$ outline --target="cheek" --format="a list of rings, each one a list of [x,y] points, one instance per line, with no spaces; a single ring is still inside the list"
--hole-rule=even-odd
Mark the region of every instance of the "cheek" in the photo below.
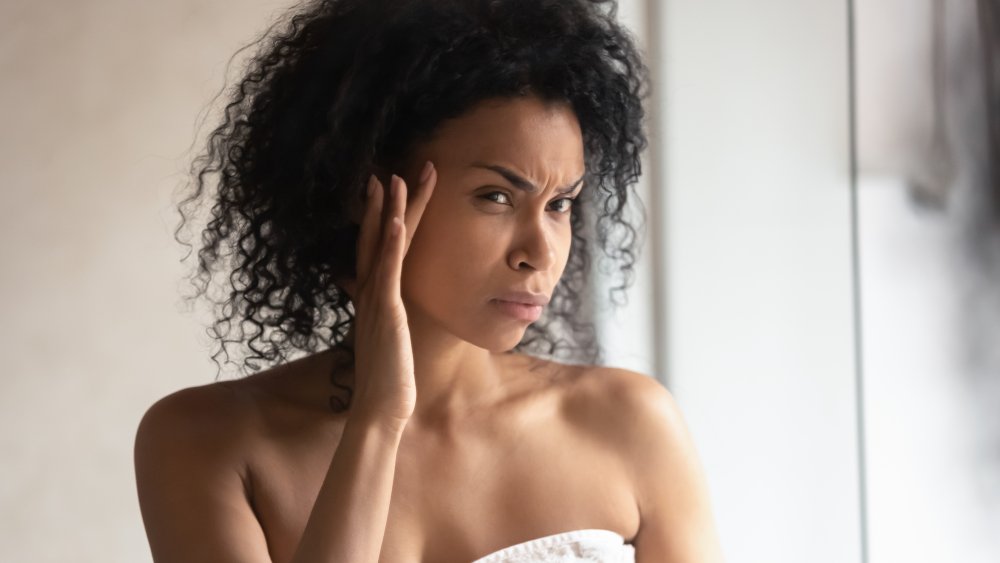
[[[447,220],[434,215],[426,215],[418,227],[404,261],[402,285],[410,295],[418,294],[474,291],[487,283],[497,267],[497,260],[501,258],[503,244],[497,237],[497,231],[485,221],[477,221],[472,218],[461,218],[452,213]],[[451,297],[459,297],[456,293]]]
[[[554,250],[561,260],[565,261],[569,254],[572,242],[572,228],[568,220],[564,220],[566,221],[552,227],[551,238]]]

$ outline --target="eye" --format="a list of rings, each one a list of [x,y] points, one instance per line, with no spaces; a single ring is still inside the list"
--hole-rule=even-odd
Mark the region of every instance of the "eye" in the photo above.
[[[503,204],[506,202],[502,201],[498,201],[491,196],[499,196],[502,198],[507,200],[506,203],[509,203],[509,198],[506,193],[497,191],[495,192],[491,192],[483,195],[482,198],[496,203]]]
[[[503,205],[507,205],[511,204],[509,196],[504,192],[496,191],[485,194],[480,197],[489,201]],[[561,209],[557,209],[558,212],[562,214],[566,214],[571,210],[576,198],[574,197],[565,197],[553,201],[552,204],[557,205],[563,202]]]
[[[555,200],[552,204],[556,204],[560,202],[565,202],[565,204],[560,212],[561,213],[568,213],[572,208],[574,204],[576,198],[570,197],[566,197],[568,198],[563,198]]]

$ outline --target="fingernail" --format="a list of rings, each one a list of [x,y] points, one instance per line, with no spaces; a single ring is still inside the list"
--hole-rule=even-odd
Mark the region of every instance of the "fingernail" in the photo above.
[[[395,196],[398,191],[398,185],[401,179],[397,175],[393,174],[390,181],[390,195]]]
[[[425,164],[422,170],[420,177],[420,182],[422,183],[427,181],[430,177],[433,167],[432,163],[428,160]]]
[[[372,197],[371,196],[374,192],[376,180],[376,175],[372,174],[369,179],[366,192],[368,197]]]

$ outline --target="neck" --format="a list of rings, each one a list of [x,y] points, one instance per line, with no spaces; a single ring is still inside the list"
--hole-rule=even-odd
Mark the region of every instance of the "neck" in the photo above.
[[[488,350],[475,345],[456,336],[428,318],[411,314],[410,324],[417,392],[417,402],[412,422],[417,426],[433,426],[459,420],[476,409],[496,399],[505,381],[502,363],[507,357],[502,353]]]
[[[408,311],[408,320],[417,393],[417,403],[408,427],[430,428],[443,426],[459,420],[476,409],[497,398],[504,382],[503,362],[509,359],[510,355],[481,348],[454,335],[427,317]],[[354,345],[354,327],[352,326],[345,338],[345,344]]]

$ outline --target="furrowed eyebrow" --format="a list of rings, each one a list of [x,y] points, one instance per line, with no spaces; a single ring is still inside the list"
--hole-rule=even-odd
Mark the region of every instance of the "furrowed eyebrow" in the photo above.
[[[530,193],[536,193],[540,189],[532,183],[515,172],[503,166],[478,162],[474,162],[469,166],[490,170],[502,176],[517,189]],[[583,182],[585,176],[581,176],[578,180],[569,185],[557,189],[555,194],[560,195],[572,192]]]

